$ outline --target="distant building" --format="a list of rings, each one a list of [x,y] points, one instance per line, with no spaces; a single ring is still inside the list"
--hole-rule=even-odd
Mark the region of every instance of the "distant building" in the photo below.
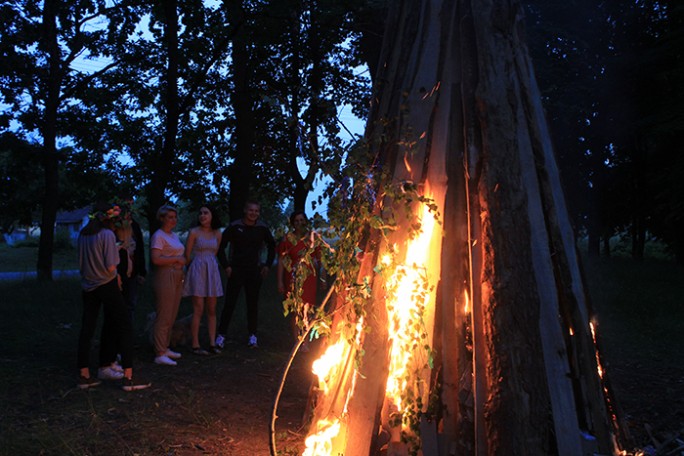
[[[55,228],[56,233],[62,230],[67,232],[70,240],[75,246],[80,231],[89,221],[89,214],[91,210],[90,206],[70,211],[63,211],[58,213],[56,217]]]
[[[12,232],[3,233],[4,241],[10,246],[14,246],[19,243],[25,241],[28,237],[28,229],[25,227],[17,227],[10,231]]]

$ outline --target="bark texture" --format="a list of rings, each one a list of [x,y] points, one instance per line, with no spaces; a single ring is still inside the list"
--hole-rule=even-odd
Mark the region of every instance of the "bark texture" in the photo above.
[[[163,3],[164,32],[163,39],[167,59],[165,77],[164,104],[165,109],[164,128],[161,147],[158,153],[153,159],[152,173],[149,184],[145,188],[148,204],[147,216],[149,225],[152,232],[159,227],[159,222],[156,218],[156,210],[167,202],[166,191],[172,178],[172,165],[176,156],[180,114],[178,77],[179,73],[178,2],[174,0],[170,0]]]
[[[43,137],[42,158],[44,170],[45,190],[42,207],[41,230],[38,253],[37,266],[37,275],[39,280],[52,280],[53,264],[52,252],[54,245],[54,234],[56,218],[59,204],[59,159],[56,145],[57,131],[57,117],[60,100],[60,90],[64,74],[58,43],[57,20],[59,9],[59,2],[53,1],[45,1],[43,8],[43,15],[41,47],[48,57],[48,74],[45,84],[46,93],[44,115],[41,131]]]
[[[438,350],[432,382],[440,398],[428,418],[440,423],[424,438],[436,443],[431,455],[554,455],[613,454],[617,451],[589,327],[590,321],[570,224],[538,90],[524,39],[522,10],[518,1],[404,0],[390,7],[377,82],[378,91],[366,135],[383,167],[399,182],[412,181],[433,198],[442,215],[441,240],[430,249],[429,267],[440,276],[434,316],[433,346]],[[363,418],[350,406],[347,420],[355,438],[340,452],[346,456],[376,454],[379,445],[377,434],[382,394],[376,393],[388,352],[380,335],[365,339],[363,365],[371,366],[358,381],[352,402],[365,402]],[[375,294],[368,308],[383,316],[384,300]],[[371,426],[371,433],[359,431]]]
[[[254,64],[250,55],[248,30],[245,26],[247,21],[246,2],[239,0],[232,0],[226,3],[229,9],[229,17],[233,21],[232,25],[235,29],[232,47],[233,83],[235,88],[232,97],[235,120],[235,127],[234,136],[235,146],[234,161],[229,167],[230,188],[229,211],[231,221],[237,220],[243,216],[245,203],[249,200],[250,191],[254,178],[254,164],[257,153],[254,147],[256,134],[256,124],[254,110],[254,97],[251,84]]]

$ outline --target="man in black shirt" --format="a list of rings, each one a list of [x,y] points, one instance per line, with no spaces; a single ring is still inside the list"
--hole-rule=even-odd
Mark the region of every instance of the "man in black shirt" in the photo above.
[[[247,319],[249,336],[248,343],[250,347],[257,348],[258,300],[262,280],[267,274],[275,258],[275,241],[268,227],[264,224],[258,221],[260,213],[260,204],[249,200],[245,205],[243,218],[231,223],[223,232],[218,254],[218,260],[225,271],[228,279],[226,287],[225,302],[217,332],[216,345],[223,349],[227,329],[233,314],[240,291],[244,286],[247,308]],[[267,257],[264,263],[261,258],[263,248],[267,248]],[[229,244],[229,252],[227,256],[225,250]]]

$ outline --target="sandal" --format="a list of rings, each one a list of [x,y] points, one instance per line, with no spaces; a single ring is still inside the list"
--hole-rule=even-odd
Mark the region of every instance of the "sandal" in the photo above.
[[[210,353],[200,347],[197,347],[192,349],[194,354],[200,356],[206,356]]]
[[[216,346],[210,346],[209,348],[209,352],[212,354],[219,354],[221,353],[221,349]]]

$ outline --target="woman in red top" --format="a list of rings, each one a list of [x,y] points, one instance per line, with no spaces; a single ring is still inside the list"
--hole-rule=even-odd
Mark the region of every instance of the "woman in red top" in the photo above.
[[[316,234],[309,229],[309,222],[304,212],[299,211],[293,213],[290,217],[291,230],[280,243],[277,248],[278,259],[277,272],[278,290],[285,298],[284,305],[286,314],[295,313],[302,319],[306,319],[316,304],[317,282],[317,271],[316,264],[320,258],[320,246]],[[297,325],[297,319],[291,318],[293,333],[296,339],[300,333]]]

